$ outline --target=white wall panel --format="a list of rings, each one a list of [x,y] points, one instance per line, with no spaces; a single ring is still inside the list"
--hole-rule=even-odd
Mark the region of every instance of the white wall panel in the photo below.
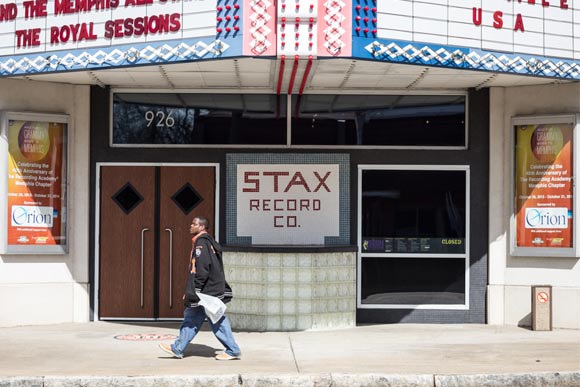
[[[484,27],[482,32],[483,40],[482,49],[496,51],[507,51],[509,52],[513,50],[513,32],[510,30],[499,30],[492,27]]]
[[[482,34],[481,29],[474,25],[460,22],[450,22],[448,27],[450,39],[455,38],[467,39],[472,40],[478,44],[476,45],[480,45],[481,35]]]
[[[414,18],[415,30],[415,34],[428,35],[432,35],[447,38],[448,31],[447,30],[447,21],[436,20],[430,19],[422,19]],[[419,40],[416,37],[415,40]]]
[[[514,45],[514,51],[517,52],[524,52],[529,54],[533,54],[542,56],[545,55],[543,47],[540,46],[542,45],[534,45],[530,46],[525,44],[518,44],[518,43],[517,39]],[[536,38],[543,41],[543,34]],[[528,41],[524,40],[524,43]]]
[[[412,30],[413,20],[411,16],[403,15],[397,15],[383,14],[378,19],[378,24],[377,26],[380,31],[385,30],[385,31],[394,30],[404,32],[410,36],[412,36]],[[381,37],[387,38],[387,36],[380,34]]]
[[[26,284],[12,285],[0,284],[0,317],[0,327],[48,324],[53,324],[73,321],[73,287],[71,283],[61,283],[59,284]]]
[[[8,79],[0,79],[0,110],[7,111],[39,112],[69,115],[68,141],[69,145],[68,161],[69,169],[68,193],[69,251],[66,255],[0,255],[0,326],[54,323],[78,321],[88,321],[89,297],[86,291],[88,287],[88,238],[89,216],[88,206],[89,198],[89,108],[90,104],[89,87],[43,82]],[[34,304],[34,308],[26,307]]]
[[[559,1],[552,1],[550,7],[542,7],[544,12],[544,17],[547,21],[549,20],[560,21],[564,21],[568,23],[571,23],[573,19],[572,17],[573,13],[571,11],[573,7],[574,2],[569,0],[568,4],[569,8],[565,9],[560,8]]]
[[[414,40],[423,42],[428,43],[446,45],[448,44],[448,40],[446,36],[444,35],[437,35],[425,33],[420,33],[416,32],[414,35]]]
[[[509,255],[511,201],[514,145],[510,119],[515,116],[566,114],[573,114],[580,111],[579,86],[575,84],[497,88],[490,89],[490,185],[489,276],[488,321],[495,324],[530,325],[531,301],[531,285],[547,285],[553,286],[553,322],[555,328],[567,328],[578,329],[580,310],[580,258],[532,257],[515,257]]]

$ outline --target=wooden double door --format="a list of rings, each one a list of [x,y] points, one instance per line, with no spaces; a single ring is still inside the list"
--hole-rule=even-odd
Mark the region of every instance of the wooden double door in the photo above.
[[[102,166],[100,172],[99,277],[99,319],[168,319],[181,317],[183,312],[182,298],[187,278],[189,257],[191,250],[190,226],[193,216],[202,215],[210,220],[210,232],[213,232],[215,209],[215,168],[210,166]]]

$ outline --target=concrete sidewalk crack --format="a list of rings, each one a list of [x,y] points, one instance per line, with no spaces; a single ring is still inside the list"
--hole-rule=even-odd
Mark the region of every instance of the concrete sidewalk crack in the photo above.
[[[288,335],[288,338],[290,347],[294,361],[297,372],[300,373],[300,371],[295,354],[290,335]]]

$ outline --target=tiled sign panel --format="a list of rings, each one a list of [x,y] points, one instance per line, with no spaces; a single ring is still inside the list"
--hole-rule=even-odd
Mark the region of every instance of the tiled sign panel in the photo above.
[[[347,245],[349,241],[350,213],[349,200],[349,156],[345,154],[248,154],[227,154],[227,177],[226,240],[228,244],[251,245]]]
[[[377,12],[377,38],[382,39],[408,41],[472,48],[483,50],[575,59],[580,58],[580,28],[574,24],[574,20],[580,20],[580,12],[574,9],[574,0],[420,0],[390,0],[376,2]]]

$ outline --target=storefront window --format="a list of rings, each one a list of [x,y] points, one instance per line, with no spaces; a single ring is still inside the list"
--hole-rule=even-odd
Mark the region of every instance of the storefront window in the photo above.
[[[340,95],[304,95],[292,97],[292,145],[358,145],[383,146],[465,146],[466,138],[466,119],[465,115],[466,97],[462,95]]]
[[[360,293],[360,307],[367,305],[416,307],[423,305],[465,305],[467,263],[466,232],[468,168],[459,166],[413,166],[382,167],[369,166],[360,168],[360,270],[361,274]]]
[[[286,134],[286,96],[267,95],[164,93],[113,93],[113,144],[123,145],[172,144],[178,145],[197,144],[214,144],[283,145],[287,143]]]
[[[361,298],[363,304],[423,305],[428,304],[441,304],[445,305],[464,304],[465,300],[465,267],[463,259],[443,258],[389,258],[369,257],[362,260],[362,279]]]
[[[143,93],[133,92],[113,92],[112,145],[268,145],[291,146],[352,146],[435,147],[466,147],[466,95],[461,95],[294,95],[288,100],[288,95],[252,94]],[[286,113],[289,109],[293,113],[289,126]]]

